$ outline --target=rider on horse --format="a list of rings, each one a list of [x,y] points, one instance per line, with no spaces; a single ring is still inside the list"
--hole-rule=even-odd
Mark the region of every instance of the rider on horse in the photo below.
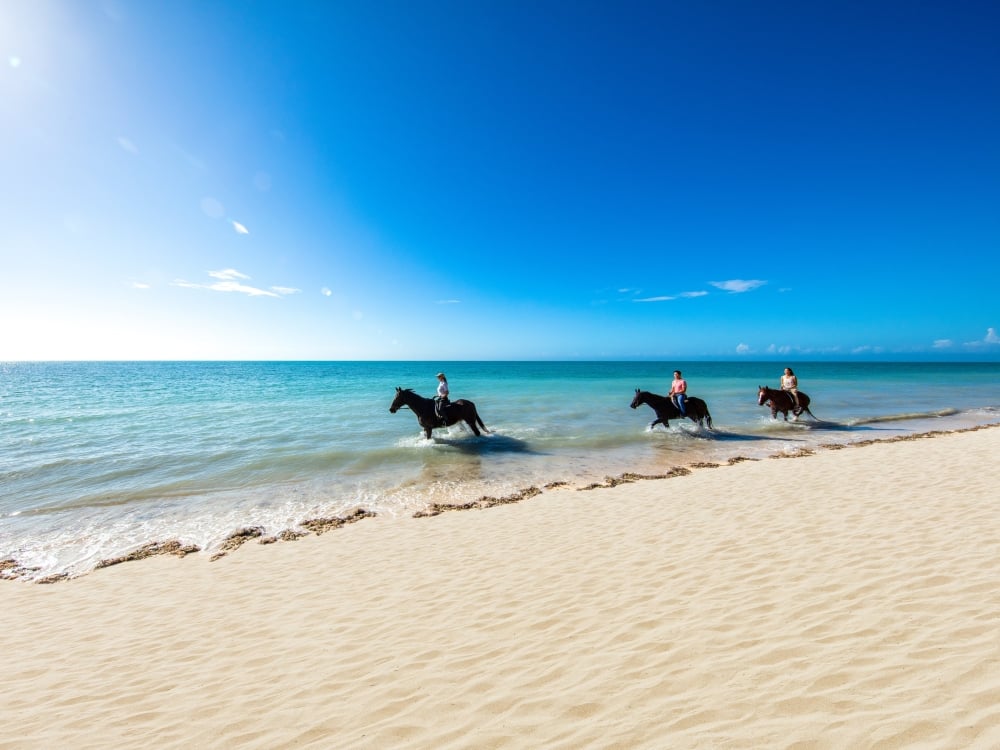
[[[449,403],[449,388],[446,376],[443,372],[439,372],[436,376],[439,382],[437,388],[437,394],[435,398],[435,413],[440,422],[443,424],[445,420],[445,409]]]
[[[790,367],[786,367],[781,378],[781,390],[789,392],[793,399],[796,411],[796,416],[800,411],[800,407],[797,386],[797,378]]]
[[[673,374],[674,376],[668,395],[676,406],[682,418],[686,418],[687,383],[682,377],[681,370],[675,370]]]

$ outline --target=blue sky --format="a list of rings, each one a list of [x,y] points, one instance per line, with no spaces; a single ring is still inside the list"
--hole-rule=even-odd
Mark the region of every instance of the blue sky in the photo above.
[[[0,0],[0,359],[735,359],[1000,359],[1000,5],[983,2],[475,2],[192,2],[156,0]]]

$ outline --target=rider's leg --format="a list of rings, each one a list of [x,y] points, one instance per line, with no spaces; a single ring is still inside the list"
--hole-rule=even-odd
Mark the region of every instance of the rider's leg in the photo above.
[[[686,394],[680,393],[676,395],[676,403],[681,416],[682,417],[686,417]]]

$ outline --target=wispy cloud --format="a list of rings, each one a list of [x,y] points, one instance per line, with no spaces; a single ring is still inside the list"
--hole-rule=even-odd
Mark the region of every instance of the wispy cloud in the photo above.
[[[215,282],[206,284],[186,281],[182,279],[175,280],[172,285],[184,288],[201,289],[223,292],[234,292],[254,296],[281,297],[290,294],[299,293],[299,289],[288,287],[275,286],[267,289],[251,286],[242,282],[250,280],[251,277],[235,269],[231,268],[206,272],[208,276],[216,280]]]
[[[264,296],[279,297],[280,295],[274,292],[243,284],[236,281],[221,281],[207,286],[206,288],[216,291],[225,292],[234,292],[243,293],[252,296]]]
[[[207,272],[210,277],[222,280],[233,280],[237,279],[242,280],[248,280],[252,277],[242,273],[235,269],[222,269],[224,270],[210,271]]]
[[[444,299],[442,300],[436,300],[435,304],[443,305],[460,304],[462,300],[454,299]]]
[[[324,288],[321,288],[320,292],[323,296],[328,297],[332,296],[333,293],[332,290],[327,287],[322,287]]]
[[[118,145],[124,150],[134,155],[138,155],[139,151],[136,145],[129,139],[123,136],[119,136],[117,139]]]
[[[683,292],[676,295],[663,295],[633,299],[632,302],[660,302],[701,297],[707,295],[708,291],[689,291]]]
[[[176,152],[191,166],[199,171],[203,172],[207,169],[206,165],[202,160],[186,151],[178,145],[174,143],[173,147]]]
[[[933,348],[941,349],[945,348],[949,348],[953,346],[954,342],[950,339],[938,339],[933,342]]]
[[[151,285],[147,283],[134,281],[135,282],[131,282],[131,287],[135,289],[143,290],[151,288]]]
[[[734,279],[723,281],[713,281],[708,283],[717,288],[732,293],[741,293],[753,290],[767,283],[765,280],[751,280]]]
[[[752,348],[748,345],[744,343],[739,343],[736,348],[736,353],[742,355],[747,354],[752,352]]]
[[[235,231],[239,234],[245,235],[249,234],[249,230],[245,226],[239,222],[232,220],[231,223]]]

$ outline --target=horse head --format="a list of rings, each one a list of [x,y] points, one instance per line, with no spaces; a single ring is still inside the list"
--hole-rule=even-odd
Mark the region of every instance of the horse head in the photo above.
[[[763,386],[759,386],[758,401],[758,405],[761,406],[765,405],[770,398],[770,389]]]
[[[396,391],[396,395],[389,409],[390,413],[395,414],[402,406],[407,405],[406,394],[411,389],[403,389],[397,386]]]
[[[644,394],[637,388],[635,391],[635,396],[630,405],[634,409],[645,402]]]

